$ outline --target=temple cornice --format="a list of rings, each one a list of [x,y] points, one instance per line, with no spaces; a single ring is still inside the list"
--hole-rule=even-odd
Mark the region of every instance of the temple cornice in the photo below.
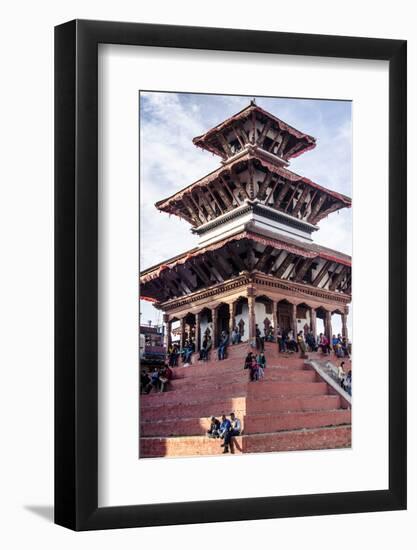
[[[246,213],[250,212],[261,215],[266,218],[284,223],[290,227],[296,228],[310,233],[319,229],[318,226],[309,223],[295,218],[289,215],[264,205],[256,199],[252,201],[247,200],[243,205],[220,216],[219,217],[200,226],[192,229],[192,232],[197,234],[202,235],[211,230],[235,219],[240,217]]]
[[[264,294],[288,299],[291,303],[298,304],[304,303],[309,300],[330,306],[329,311],[341,308],[345,309],[351,301],[351,296],[338,293],[321,290],[292,282],[291,283],[278,281],[274,278],[261,273],[242,273],[237,277],[222,284],[218,284],[190,295],[155,304],[157,308],[162,310],[168,313],[182,308],[186,306],[191,307],[198,307],[198,303],[204,308],[205,301],[209,300],[212,306],[226,299],[228,295],[233,296],[240,289],[244,289],[244,295],[246,295],[248,286],[253,289],[258,288],[258,294]]]

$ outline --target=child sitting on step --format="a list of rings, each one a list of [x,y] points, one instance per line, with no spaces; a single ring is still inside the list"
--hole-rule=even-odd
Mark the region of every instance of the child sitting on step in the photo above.
[[[265,356],[263,352],[262,352],[257,356],[256,360],[257,368],[255,378],[257,380],[262,380],[264,376],[264,370],[266,366],[266,360]]]

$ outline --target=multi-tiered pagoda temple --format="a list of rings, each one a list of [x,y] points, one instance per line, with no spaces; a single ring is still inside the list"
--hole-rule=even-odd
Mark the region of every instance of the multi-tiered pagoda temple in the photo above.
[[[164,320],[167,324],[168,344],[172,336],[172,323],[179,320],[181,343],[187,336],[194,337],[197,350],[208,328],[216,346],[221,330],[231,331],[237,325],[244,341],[254,342],[256,325],[262,330],[266,326],[283,329],[317,331],[317,319],[322,319],[325,332],[332,338],[332,315],[341,314],[343,336],[347,336],[348,305],[351,300],[351,257],[314,243],[312,237],[322,219],[335,211],[351,206],[351,198],[319,185],[287,169],[291,160],[316,146],[316,139],[301,132],[259,107],[252,101],[248,107],[193,140],[195,145],[219,156],[221,160],[219,168],[171,196],[155,204],[160,211],[176,215],[187,221],[198,238],[195,248],[143,271],[140,278],[141,297],[152,301],[165,313]]]

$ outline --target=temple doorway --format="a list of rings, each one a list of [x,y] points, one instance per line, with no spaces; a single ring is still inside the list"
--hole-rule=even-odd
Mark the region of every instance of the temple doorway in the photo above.
[[[278,325],[281,331],[288,331],[293,329],[291,321],[292,313],[292,304],[285,299],[280,301],[279,301],[277,305],[277,309]]]
[[[305,337],[312,330],[311,321],[311,309],[309,305],[305,303],[297,304],[296,312],[297,324],[297,332],[302,331]]]
[[[219,343],[221,336],[222,331],[229,333],[229,325],[230,317],[229,304],[222,303],[218,306],[217,313],[217,337],[218,341],[215,343],[216,347]]]
[[[316,309],[316,332],[318,337],[320,334],[324,334],[328,336],[328,332],[326,329],[326,310],[322,307],[320,307]]]
[[[257,296],[255,300],[255,321],[260,331],[262,337],[266,337],[269,335],[270,329],[273,325],[273,301],[266,296]]]
[[[196,342],[195,335],[196,337],[195,330],[195,316],[193,313],[189,313],[185,316],[184,321],[184,337],[185,341],[190,341],[190,340],[195,343]]]
[[[248,301],[246,297],[239,297],[235,304],[235,311],[234,326],[237,327],[239,332],[241,341],[247,341],[249,332],[248,309]]]
[[[212,311],[208,308],[204,308],[200,313],[200,342],[203,342],[208,336],[213,337],[212,315]]]

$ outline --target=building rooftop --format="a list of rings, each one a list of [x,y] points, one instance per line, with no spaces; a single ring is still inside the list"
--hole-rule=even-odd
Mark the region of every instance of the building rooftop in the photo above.
[[[256,144],[269,151],[284,161],[294,158],[317,146],[315,138],[296,129],[272,114],[257,106],[253,100],[248,106],[219,124],[202,135],[195,137],[192,142],[197,146],[218,155],[225,160],[232,156],[239,149],[249,142]]]

